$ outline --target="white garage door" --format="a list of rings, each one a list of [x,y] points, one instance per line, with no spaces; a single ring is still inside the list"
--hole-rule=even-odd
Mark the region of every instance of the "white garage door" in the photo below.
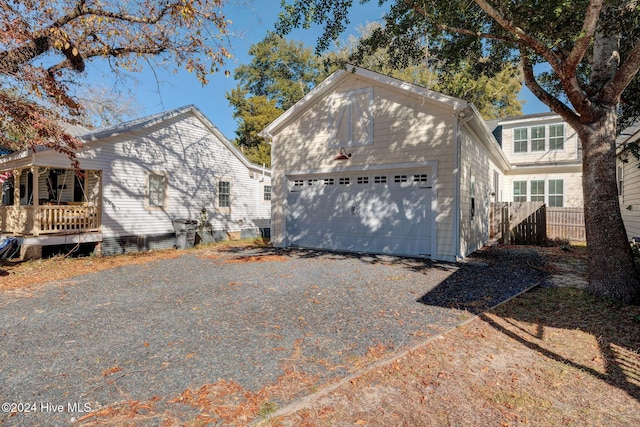
[[[431,185],[430,169],[411,172],[367,173],[296,177],[291,177],[288,182],[287,233],[289,244],[302,247],[404,255],[430,255],[431,233]]]

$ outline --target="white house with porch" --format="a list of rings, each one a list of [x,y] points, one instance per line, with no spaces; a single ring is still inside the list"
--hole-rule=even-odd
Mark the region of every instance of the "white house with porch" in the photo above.
[[[82,170],[76,175],[67,156],[50,149],[25,150],[0,156],[0,174],[2,181],[2,204],[0,208],[0,232],[4,235],[18,236],[22,244],[22,256],[26,258],[39,257],[43,246],[56,245],[94,244],[104,254],[115,254],[139,250],[173,247],[175,243],[174,219],[188,219],[206,226],[217,239],[259,236],[260,229],[268,228],[271,208],[271,192],[270,171],[262,166],[251,164],[195,106],[189,106],[80,135],[85,142],[77,154]]]

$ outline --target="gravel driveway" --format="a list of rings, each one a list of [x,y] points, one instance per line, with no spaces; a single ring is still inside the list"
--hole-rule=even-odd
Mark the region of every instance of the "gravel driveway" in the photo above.
[[[122,401],[143,401],[159,396],[165,402],[179,397],[184,391],[221,380],[232,381],[253,392],[276,382],[287,368],[314,380],[302,394],[327,381],[349,374],[369,361],[367,354],[397,352],[457,325],[465,319],[545,279],[540,269],[531,267],[541,260],[534,251],[517,253],[514,257],[484,252],[459,265],[413,259],[265,249],[246,249],[226,252],[186,252],[182,257],[123,267],[49,284],[38,290],[29,298],[6,294],[0,295],[0,399],[27,413],[0,413],[0,425],[67,425],[90,412]],[[276,404],[285,404],[288,396]],[[185,410],[186,419],[193,415]]]

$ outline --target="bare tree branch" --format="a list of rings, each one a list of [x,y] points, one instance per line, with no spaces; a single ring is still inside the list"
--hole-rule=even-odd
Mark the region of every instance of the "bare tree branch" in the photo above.
[[[588,48],[591,43],[597,27],[598,19],[603,7],[603,0],[591,0],[587,8],[586,14],[581,31],[580,36],[574,45],[574,47],[566,60],[565,74],[569,79],[575,76],[577,67],[584,57]]]
[[[532,93],[553,111],[557,112],[570,124],[574,126],[579,124],[579,116],[566,105],[557,98],[549,93],[540,86],[535,77],[533,66],[527,55],[528,51],[527,47],[523,45],[521,48],[521,61],[525,83]]]
[[[524,43],[531,49],[546,59],[556,73],[562,78],[565,74],[562,65],[562,60],[542,42],[535,38],[506,18],[485,0],[473,0],[484,12],[494,20],[503,28],[513,35],[520,43]]]
[[[488,33],[473,31],[468,29],[450,26],[441,23],[431,19],[430,15],[424,8],[417,5],[411,0],[404,0],[405,4],[421,15],[430,22],[437,28],[442,31],[463,35],[485,39],[493,39],[512,43],[517,42],[515,38]]]

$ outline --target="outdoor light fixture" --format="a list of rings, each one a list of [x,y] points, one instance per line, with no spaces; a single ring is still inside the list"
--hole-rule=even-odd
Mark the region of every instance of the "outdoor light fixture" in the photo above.
[[[340,149],[338,155],[333,159],[337,161],[340,160],[347,160],[351,157],[351,153],[346,152],[345,148],[343,147],[341,148]]]

